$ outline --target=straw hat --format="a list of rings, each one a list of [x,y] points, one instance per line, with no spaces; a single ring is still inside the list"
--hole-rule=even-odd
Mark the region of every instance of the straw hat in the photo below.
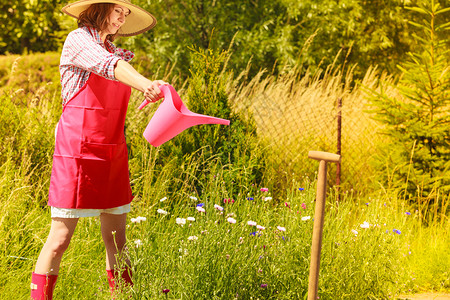
[[[118,35],[123,36],[130,36],[137,35],[144,32],[149,30],[156,25],[156,18],[148,12],[142,8],[138,6],[133,4],[128,0],[80,0],[73,3],[69,4],[62,8],[63,12],[68,15],[78,19],[80,13],[87,9],[91,4],[102,3],[111,3],[120,5],[126,7],[130,10],[130,14],[127,18],[125,23],[119,30]]]

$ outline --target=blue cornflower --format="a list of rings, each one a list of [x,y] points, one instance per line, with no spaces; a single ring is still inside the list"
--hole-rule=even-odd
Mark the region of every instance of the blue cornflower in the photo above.
[[[252,197],[248,197],[245,199],[250,200],[254,200],[254,198]]]
[[[411,215],[411,213],[409,212],[405,212],[406,215]]]
[[[397,229],[393,229],[393,232],[399,234],[400,236],[401,232],[401,231]]]
[[[261,234],[260,232],[251,232],[250,235],[256,236],[257,234],[258,237],[262,235]]]
[[[200,203],[195,206],[199,207],[202,207],[206,204],[204,203]]]
[[[304,188],[299,188],[299,191],[304,191]]]

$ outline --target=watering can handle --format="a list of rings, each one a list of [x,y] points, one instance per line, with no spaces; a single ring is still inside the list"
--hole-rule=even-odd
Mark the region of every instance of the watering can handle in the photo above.
[[[147,105],[151,102],[145,99],[144,100],[139,106],[138,109],[141,110]],[[163,92],[161,92],[160,96],[160,100],[162,98],[164,98],[164,96]],[[165,84],[163,85],[167,85],[169,84]],[[162,86],[161,84],[160,86]]]
[[[145,99],[139,106],[138,109],[141,110],[148,104],[151,102]]]

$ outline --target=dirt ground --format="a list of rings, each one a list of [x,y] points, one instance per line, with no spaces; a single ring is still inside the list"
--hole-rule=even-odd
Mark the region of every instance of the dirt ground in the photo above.
[[[429,292],[431,293],[424,293],[408,295],[401,295],[397,296],[396,300],[450,300],[450,293],[433,293]]]

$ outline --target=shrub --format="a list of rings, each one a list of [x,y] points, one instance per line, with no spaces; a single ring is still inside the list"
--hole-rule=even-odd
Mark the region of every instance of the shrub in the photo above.
[[[193,63],[191,69],[191,76],[188,80],[188,86],[186,90],[178,89],[178,92],[186,105],[191,111],[230,120],[230,126],[218,125],[200,125],[189,128],[156,149],[142,142],[142,136],[133,133],[143,131],[143,126],[138,124],[148,123],[141,117],[131,113],[127,129],[129,137],[132,169],[135,177],[135,193],[148,196],[145,185],[149,185],[149,179],[154,185],[164,173],[170,172],[170,183],[166,183],[169,194],[182,188],[187,188],[186,193],[202,194],[201,180],[210,176],[214,176],[215,169],[210,166],[220,164],[224,169],[231,165],[236,169],[242,170],[242,174],[235,174],[237,182],[242,181],[246,183],[260,181],[263,175],[262,166],[264,156],[259,147],[255,125],[251,118],[245,117],[240,113],[232,110],[225,88],[225,82],[230,74],[226,72],[225,65],[228,53],[214,51],[210,49],[203,51],[192,48]],[[195,165],[195,169],[185,169],[189,165]],[[185,177],[189,177],[189,186],[186,185]]]
[[[409,60],[399,66],[402,76],[397,86],[400,97],[388,97],[383,90],[379,92],[371,91],[374,117],[386,125],[384,133],[390,137],[390,142],[382,146],[377,164],[383,178],[381,182],[388,183],[392,187],[407,191],[406,198],[412,198],[419,191],[419,196],[430,197],[434,198],[436,189],[440,189],[445,193],[450,192],[450,79],[447,40],[439,39],[440,33],[449,29],[448,23],[443,26],[436,26],[436,19],[450,9],[439,9],[439,5],[433,1],[427,5],[410,8],[412,10],[423,15],[425,19],[423,24],[411,23],[424,32],[421,36],[414,35],[415,40],[421,47],[421,52],[409,53]]]

